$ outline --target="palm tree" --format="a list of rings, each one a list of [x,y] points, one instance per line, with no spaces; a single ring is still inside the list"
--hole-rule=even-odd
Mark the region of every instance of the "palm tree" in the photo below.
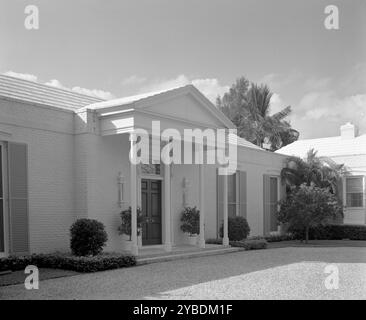
[[[346,174],[347,170],[343,164],[339,165],[329,158],[325,157],[318,157],[317,153],[314,149],[310,149],[307,154],[307,156],[303,159],[293,156],[289,157],[286,162],[286,166],[281,170],[281,178],[287,187],[287,189],[298,188],[301,184],[312,185],[322,188],[328,188],[332,194],[339,194],[339,181],[342,175]]]
[[[238,131],[238,135],[261,147],[265,144],[269,144],[272,152],[298,139],[299,134],[296,130],[292,129],[290,123],[284,120],[291,112],[291,107],[289,106],[270,116],[270,102],[273,95],[268,86],[264,85],[259,85],[252,83],[249,87],[249,81],[242,77],[237,80],[235,84],[231,87],[229,92],[224,95],[222,99],[218,96],[217,105],[233,122],[237,127]]]
[[[249,116],[245,119],[246,125],[250,122],[253,129],[251,130],[255,137],[255,144],[262,147],[264,143],[268,143],[276,149],[282,146],[282,138],[286,132],[291,131],[293,135],[296,131],[296,130],[290,128],[290,124],[284,120],[291,112],[291,107],[289,106],[278,112],[270,116],[270,111],[271,99],[273,94],[267,85],[259,85],[252,83],[251,87],[248,93],[248,106]],[[298,138],[298,132],[296,138]]]

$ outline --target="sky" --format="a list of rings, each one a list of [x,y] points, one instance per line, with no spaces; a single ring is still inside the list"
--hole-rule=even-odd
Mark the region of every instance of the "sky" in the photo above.
[[[150,91],[161,90],[192,83],[214,102],[217,96],[225,93],[238,77],[244,76],[252,82],[267,84],[274,93],[271,103],[272,114],[291,104],[293,111],[290,120],[293,127],[299,131],[301,139],[339,135],[339,126],[350,121],[358,126],[361,132],[366,133],[366,0],[358,0],[156,0],[2,0],[0,4],[0,72],[108,99],[117,98]],[[23,24],[27,16],[24,9],[29,5],[36,5],[39,10],[39,30],[27,30]],[[339,30],[329,30],[323,25],[327,15],[324,11],[328,5],[337,5],[339,12]]]

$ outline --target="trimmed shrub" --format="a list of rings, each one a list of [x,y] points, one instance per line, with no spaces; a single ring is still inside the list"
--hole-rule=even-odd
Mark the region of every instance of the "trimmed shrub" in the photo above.
[[[234,217],[229,217],[228,220],[228,232],[229,240],[232,241],[240,241],[244,239],[246,239],[250,232],[250,228],[245,218],[238,216]],[[220,232],[220,237],[223,237],[223,225],[221,225]]]
[[[266,249],[268,244],[266,240],[262,239],[257,239],[259,240],[253,240],[235,241],[231,241],[230,244],[233,247],[240,247],[245,249],[246,250],[255,250]]]
[[[330,224],[328,225],[314,227],[309,229],[309,239],[316,240],[340,240],[344,239],[357,240],[366,240],[366,225],[356,225],[334,224]],[[302,230],[298,230],[295,228],[290,228],[289,230],[292,234],[294,238],[300,240],[304,240],[304,236]]]
[[[262,236],[257,236],[249,237],[248,240],[259,240],[263,239],[267,241],[268,242],[276,242],[285,241],[294,240],[294,238],[293,234],[278,234],[274,235]]]
[[[0,271],[10,270],[15,271],[20,270],[24,270],[27,265],[34,265],[40,268],[62,269],[80,272],[93,272],[114,269],[136,265],[136,261],[135,256],[114,254],[105,254],[87,257],[81,256],[72,256],[64,254],[34,254],[29,256],[12,256],[0,259]]]
[[[71,237],[70,245],[72,253],[77,256],[83,256],[96,255],[101,253],[107,241],[108,237],[103,224],[97,220],[89,219],[79,219],[72,225],[70,229]]]
[[[213,244],[222,245],[223,242],[222,239],[218,238],[214,239],[213,237],[212,239],[208,239],[206,240],[206,244]]]
[[[192,235],[197,235],[199,234],[199,230],[200,212],[196,207],[185,207],[182,213],[181,220],[182,223],[180,227],[183,232]]]

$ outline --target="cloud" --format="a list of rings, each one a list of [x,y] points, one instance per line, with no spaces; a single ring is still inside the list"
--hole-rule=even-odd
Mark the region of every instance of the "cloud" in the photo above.
[[[6,75],[22,79],[30,81],[37,82],[37,76],[36,76],[32,74],[19,73],[11,71],[8,71],[4,73]]]
[[[276,113],[280,111],[286,107],[279,94],[277,93],[273,93],[273,94],[270,101],[270,113],[271,115]]]
[[[126,78],[122,80],[121,85],[124,86],[139,85],[143,83],[148,79],[144,77],[140,77],[136,75],[132,75],[132,76]]]
[[[210,100],[211,100],[214,104],[218,95],[222,95],[229,90],[229,86],[220,84],[217,78],[211,78],[199,79],[201,78],[191,79],[183,74],[182,74],[172,79],[158,80],[149,85],[144,86],[140,89],[140,93],[147,92],[162,91],[171,89],[187,85],[192,84],[206,96]]]
[[[43,84],[57,88],[67,90],[69,90],[86,95],[92,96],[103,99],[107,100],[114,99],[115,97],[111,92],[105,91],[98,89],[90,89],[84,88],[77,86],[70,88],[67,87],[63,85],[60,81],[56,79],[51,80],[44,83]],[[30,74],[17,73],[12,71],[8,71],[3,74],[35,82],[41,83],[42,82],[38,81],[38,77],[34,75]]]
[[[94,96],[102,99],[107,100],[115,99],[115,96],[110,92],[97,89],[90,89],[78,87],[76,86],[71,89],[72,91],[87,95]]]

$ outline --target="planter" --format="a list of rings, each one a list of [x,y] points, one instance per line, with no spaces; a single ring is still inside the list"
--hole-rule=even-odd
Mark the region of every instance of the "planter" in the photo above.
[[[194,246],[198,245],[197,244],[198,236],[196,235],[190,235],[186,238],[188,238],[187,241],[188,244]]]

